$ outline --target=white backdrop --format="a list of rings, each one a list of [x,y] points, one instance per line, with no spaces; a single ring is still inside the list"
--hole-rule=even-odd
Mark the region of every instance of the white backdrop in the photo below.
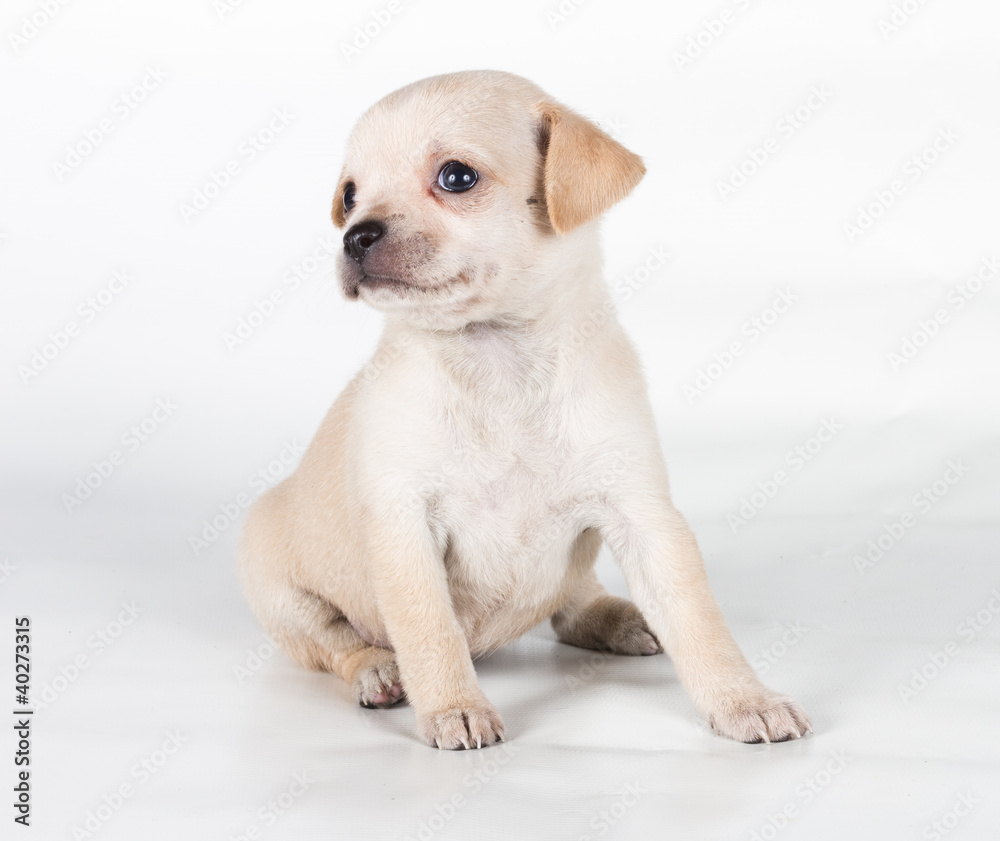
[[[997,513],[1000,329],[1000,66],[995,45],[1000,9],[985,0],[810,3],[703,0],[681,4],[562,0],[477,5],[444,0],[349,3],[184,0],[172,3],[9,0],[0,14],[2,360],[1,616],[14,652],[13,617],[32,618],[32,837],[279,838],[649,838],[991,838],[999,825],[1000,744],[1000,574]],[[381,316],[340,296],[332,272],[340,241],[328,215],[343,144],[356,116],[383,94],[422,76],[479,66],[518,72],[593,119],[645,159],[647,178],[603,224],[607,277],[644,361],[678,503],[697,531],[715,589],[739,641],[767,681],[800,697],[817,730],[798,744],[744,747],[706,733],[665,658],[615,659],[558,645],[547,625],[477,665],[484,688],[506,719],[510,749],[441,755],[415,741],[411,708],[361,711],[339,679],[309,674],[272,649],[241,600],[232,568],[243,507],[290,470],[334,397],[375,346]],[[12,728],[4,727],[3,783],[17,785]],[[601,578],[626,593],[612,559],[601,558]]]

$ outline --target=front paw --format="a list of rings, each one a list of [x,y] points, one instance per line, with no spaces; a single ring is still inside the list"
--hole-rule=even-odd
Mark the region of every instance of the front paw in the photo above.
[[[441,749],[456,750],[488,746],[503,740],[503,723],[497,710],[488,702],[484,700],[478,703],[417,715],[417,728],[421,739],[430,745]]]
[[[800,704],[790,697],[763,689],[758,692],[724,698],[707,717],[710,725],[715,731],[730,738],[746,743],[779,742],[799,738],[812,730],[812,724]]]

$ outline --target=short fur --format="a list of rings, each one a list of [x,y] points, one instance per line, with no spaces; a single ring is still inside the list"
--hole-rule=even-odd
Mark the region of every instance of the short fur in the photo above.
[[[600,269],[597,217],[633,189],[645,173],[641,160],[591,123],[517,75],[481,70],[424,79],[386,96],[361,117],[351,135],[331,217],[340,228],[375,222],[384,231],[362,256],[346,254],[338,267],[344,292],[386,313],[385,329],[374,357],[337,398],[294,474],[261,497],[246,517],[239,567],[248,601],[263,624],[291,656],[309,668],[334,671],[350,683],[360,704],[381,707],[409,699],[422,740],[442,748],[478,747],[503,739],[503,720],[477,684],[472,658],[503,646],[547,618],[564,643],[627,654],[653,654],[663,643],[694,702],[718,732],[746,742],[797,739],[812,726],[799,704],[764,687],[739,650],[710,591],[695,538],[671,499],[653,415],[635,351],[616,319]],[[635,603],[609,595],[595,577],[594,563],[603,540],[621,566]],[[473,166],[480,178],[469,192],[450,193],[438,187],[437,174],[451,160]],[[348,185],[354,185],[356,204],[347,212],[342,202]]]

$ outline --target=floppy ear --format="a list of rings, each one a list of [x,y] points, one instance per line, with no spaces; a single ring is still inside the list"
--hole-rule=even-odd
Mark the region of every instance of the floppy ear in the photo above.
[[[564,234],[599,215],[629,194],[644,176],[645,168],[641,159],[609,136],[591,121],[560,105],[544,104],[541,113],[541,135],[544,159],[544,194],[550,223],[557,233]]]
[[[345,225],[346,220],[343,202],[344,184],[342,180],[339,183],[332,202],[331,217],[335,227],[341,228]]]
[[[343,206],[342,197],[338,192],[333,201],[331,215],[332,220],[336,228],[342,228],[346,222]]]

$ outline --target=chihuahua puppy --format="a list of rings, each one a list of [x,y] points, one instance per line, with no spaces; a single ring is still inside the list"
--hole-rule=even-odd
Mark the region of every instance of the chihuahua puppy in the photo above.
[[[508,73],[479,70],[426,78],[387,95],[362,116],[352,131],[332,210],[334,225],[345,229],[338,276],[347,299],[360,299],[385,314],[385,329],[374,357],[337,398],[294,474],[262,496],[247,514],[238,563],[247,600],[267,631],[298,663],[341,675],[365,707],[385,707],[409,699],[421,740],[442,749],[479,748],[504,739],[502,718],[478,685],[472,659],[508,643],[547,618],[563,643],[635,656],[667,651],[694,703],[717,732],[744,742],[772,742],[801,737],[812,726],[798,702],[765,688],[740,652],[710,591],[696,539],[673,503],[638,357],[616,318],[601,272],[597,219],[637,185],[646,171],[640,158],[530,82]],[[593,570],[603,540],[622,569],[635,603],[608,594]]]

